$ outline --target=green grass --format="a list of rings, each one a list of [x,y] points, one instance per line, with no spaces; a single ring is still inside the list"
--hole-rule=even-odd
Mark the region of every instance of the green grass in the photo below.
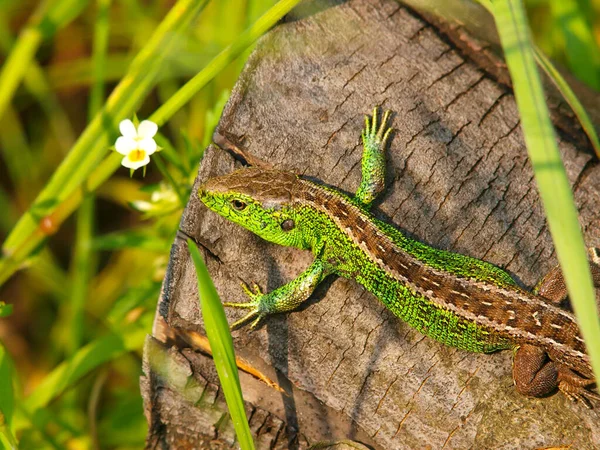
[[[192,240],[188,239],[188,248],[197,273],[199,298],[205,329],[210,345],[217,371],[240,446],[242,450],[253,450],[254,446],[245,411],[239,379],[232,338],[222,304],[198,249],[196,245]]]
[[[528,16],[532,24],[531,31],[535,42],[547,56],[569,70],[572,75],[596,90],[600,90],[600,50],[597,36],[600,23],[600,0],[525,0]]]
[[[138,388],[143,338],[150,330],[169,252],[204,148],[208,145],[224,105],[255,40],[281,19],[299,0],[179,0],[175,1],[109,0],[5,0],[0,3],[0,235],[3,243],[0,264],[0,336],[0,447],[29,449],[60,448],[142,448],[147,427]],[[524,37],[517,45],[508,43],[507,53],[534,168],[542,169],[540,188],[552,181],[551,195],[565,202],[559,218],[568,224],[555,226],[551,206],[548,213],[561,264],[567,262],[570,286],[582,286],[574,295],[576,311],[589,319],[581,324],[586,338],[596,342],[591,305],[576,299],[589,296],[580,234],[576,226],[572,200],[555,152],[554,138],[538,87],[529,93],[521,86],[538,86],[532,68],[531,45],[523,31],[523,15],[510,16],[502,6],[519,7],[517,0],[494,2],[502,34]],[[527,2],[539,48],[592,87],[598,87],[597,17],[587,13],[599,5],[570,0],[559,6],[540,1]],[[150,163],[146,179],[119,166],[122,157],[109,149],[118,134],[118,121],[136,115],[156,121],[160,126],[157,141],[163,149]],[[230,382],[236,378],[232,350],[221,346],[232,342],[215,298],[209,303],[211,286],[201,265],[198,269],[203,314],[220,375],[228,367]],[[227,399],[240,444],[252,449],[238,383],[224,382]],[[593,125],[575,96],[544,55],[537,53],[539,63],[554,79],[575,111],[596,148],[600,148]],[[215,308],[218,320],[205,311],[206,301]]]
[[[169,9],[160,2],[149,7],[135,0],[116,3],[104,0],[89,3],[56,0],[47,8],[41,6],[22,30],[3,28],[0,32],[0,46],[7,58],[0,72],[1,158],[7,165],[8,183],[0,184],[0,200],[6,212],[0,232],[5,235],[0,263],[0,282],[10,294],[10,305],[0,307],[0,316],[10,315],[17,328],[5,323],[10,333],[20,334],[26,349],[18,350],[13,339],[0,356],[0,384],[13,387],[0,393],[0,437],[3,446],[18,445],[22,448],[61,448],[76,445],[122,448],[141,448],[147,427],[139,394],[140,357],[144,336],[149,332],[171,244],[201,156],[252,43],[279,20],[297,1],[241,1],[216,2],[179,0]],[[118,133],[117,123],[135,113],[163,124],[158,140],[164,151],[151,164],[146,181],[137,174],[130,180],[126,169],[119,168],[121,157],[108,149]],[[91,23],[89,42],[92,55],[80,52],[65,61],[37,63],[35,53],[56,38],[58,54],[71,54],[72,32],[86,30]],[[13,22],[23,11],[17,1],[0,4],[0,25]],[[65,65],[86,67],[87,75],[83,79],[65,71],[58,82],[52,75]],[[88,89],[77,96],[61,98],[65,89]],[[130,414],[126,421],[116,419],[121,404]],[[31,332],[19,331],[19,323],[27,324]],[[81,121],[80,109],[87,111],[88,121]],[[9,353],[17,354],[13,371]],[[186,68],[180,65],[191,58],[195,61]],[[126,63],[114,66],[115,56]],[[75,212],[75,221],[66,220]]]

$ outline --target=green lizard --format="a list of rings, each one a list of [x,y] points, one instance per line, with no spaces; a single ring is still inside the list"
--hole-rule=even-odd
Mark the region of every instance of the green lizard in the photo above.
[[[433,248],[406,236],[392,226],[375,218],[369,211],[371,203],[384,188],[385,150],[392,129],[387,127],[389,110],[380,122],[375,108],[372,119],[367,116],[363,133],[362,182],[353,198],[335,189],[316,184],[289,172],[248,168],[209,180],[199,188],[199,199],[212,210],[275,244],[313,250],[314,262],[294,280],[268,293],[263,293],[254,282],[251,290],[244,282],[242,286],[251,300],[246,303],[226,303],[225,306],[250,309],[249,313],[231,327],[236,328],[252,320],[253,329],[267,315],[294,310],[311,295],[318,284],[328,275],[337,275],[356,280],[379,299],[394,314],[422,333],[445,344],[465,350],[485,353],[508,349],[514,350],[513,377],[518,391],[527,396],[542,396],[558,388],[571,399],[581,401],[589,407],[589,399],[600,400],[600,396],[588,389],[594,382],[588,356],[573,315],[555,305],[567,296],[560,270],[543,279],[534,294],[521,289],[508,273],[489,263],[467,256]],[[592,265],[595,284],[600,287],[600,266]]]

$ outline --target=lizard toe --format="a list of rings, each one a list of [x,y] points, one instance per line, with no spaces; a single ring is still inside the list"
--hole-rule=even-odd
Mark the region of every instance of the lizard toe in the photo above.
[[[564,367],[559,367],[559,381],[558,386],[559,390],[571,400],[581,402],[588,408],[592,408],[592,400],[600,403],[600,395],[590,390],[590,386],[594,384],[594,380],[583,377],[569,369]]]
[[[235,322],[230,326],[230,330],[233,331],[241,327],[251,320],[256,318],[252,324],[250,329],[255,329],[256,326],[261,318],[258,311],[254,310]]]
[[[260,287],[256,282],[252,281],[249,286],[245,281],[241,280],[240,279],[240,284],[245,294],[249,297],[254,301],[258,298],[264,295]]]
[[[247,309],[256,308],[257,306],[256,302],[255,301],[251,301],[251,302],[238,303],[232,302],[225,302],[222,304],[224,307],[228,307],[242,309]]]

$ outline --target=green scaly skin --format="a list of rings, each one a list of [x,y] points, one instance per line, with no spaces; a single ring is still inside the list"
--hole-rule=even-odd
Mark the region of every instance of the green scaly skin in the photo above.
[[[600,398],[585,389],[593,380],[590,365],[573,317],[533,294],[520,289],[510,275],[492,264],[467,256],[433,248],[407,237],[394,227],[375,218],[369,211],[371,203],[384,188],[385,163],[384,152],[392,130],[387,126],[389,111],[380,122],[376,108],[371,119],[367,117],[363,134],[362,182],[353,198],[335,189],[318,185],[287,172],[249,168],[209,180],[199,190],[199,197],[207,207],[269,241],[282,245],[312,250],[315,258],[312,264],[294,280],[268,293],[263,293],[257,285],[242,287],[251,300],[246,303],[226,303],[225,306],[249,309],[248,314],[232,325],[234,329],[250,321],[253,329],[267,315],[294,310],[311,295],[318,284],[330,274],[356,280],[379,299],[391,312],[422,333],[447,345],[474,352],[490,352],[506,349],[524,349],[522,356],[516,355],[514,377],[518,389],[526,395],[540,396],[557,386],[570,397],[585,401],[585,397]],[[538,371],[543,372],[543,379],[536,381]],[[577,370],[584,378],[572,374],[571,369]],[[547,354],[552,364],[545,364]]]
[[[483,328],[464,320],[411,291],[407,286],[393,279],[366,255],[326,214],[306,205],[280,205],[276,208],[266,208],[250,196],[232,192],[220,195],[201,188],[200,198],[210,209],[243,226],[267,240],[281,245],[313,250],[315,257],[314,263],[294,280],[268,293],[262,293],[256,284],[253,291],[243,283],[243,289],[252,300],[247,303],[226,303],[225,306],[250,309],[250,313],[232,325],[233,330],[253,319],[252,328],[256,327],[263,318],[271,314],[293,311],[308,297],[325,277],[332,274],[354,279],[383,302],[390,311],[422,333],[448,345],[473,352],[490,352],[513,347],[510,341],[499,337]],[[450,271],[461,276],[492,283],[497,286],[516,286],[510,275],[489,263],[463,255],[436,249],[405,236],[397,229],[373,217],[369,211],[370,204],[382,190],[385,173],[384,151],[392,130],[386,126],[389,116],[388,110],[379,124],[376,109],[372,118],[366,117],[362,138],[364,149],[362,161],[363,178],[355,197],[351,198],[332,188],[318,187],[356,206],[366,217],[409,254],[435,269]],[[279,223],[289,219],[295,222],[295,232],[283,232]],[[242,215],[230,206],[234,198],[247,205]]]

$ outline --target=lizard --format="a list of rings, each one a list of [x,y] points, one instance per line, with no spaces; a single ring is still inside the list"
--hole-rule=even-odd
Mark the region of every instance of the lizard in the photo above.
[[[393,226],[374,217],[370,211],[372,203],[384,189],[385,167],[385,150],[393,130],[388,126],[390,110],[380,117],[376,107],[371,117],[365,115],[365,126],[362,132],[362,178],[355,195],[351,196],[335,188],[315,183],[291,172],[253,167],[243,168],[226,175],[209,179],[197,189],[200,200],[211,210],[273,243],[312,251],[314,259],[311,265],[295,279],[265,294],[256,283],[241,284],[250,301],[242,303],[224,303],[225,307],[243,308],[250,311],[230,327],[236,329],[250,322],[252,330],[268,315],[296,310],[327,276],[336,275],[355,280],[376,297],[395,315],[420,332],[442,343],[467,351],[485,353],[506,350],[514,351],[512,375],[517,391],[526,396],[537,397],[545,396],[557,388],[572,400],[578,400],[591,408],[590,399],[600,402],[600,396],[591,389],[595,382],[588,355],[573,314],[557,305],[568,296],[561,270],[552,271],[530,292],[520,287],[508,272],[490,263],[468,256],[434,248],[409,237]],[[590,263],[595,286],[600,288],[600,265]]]

